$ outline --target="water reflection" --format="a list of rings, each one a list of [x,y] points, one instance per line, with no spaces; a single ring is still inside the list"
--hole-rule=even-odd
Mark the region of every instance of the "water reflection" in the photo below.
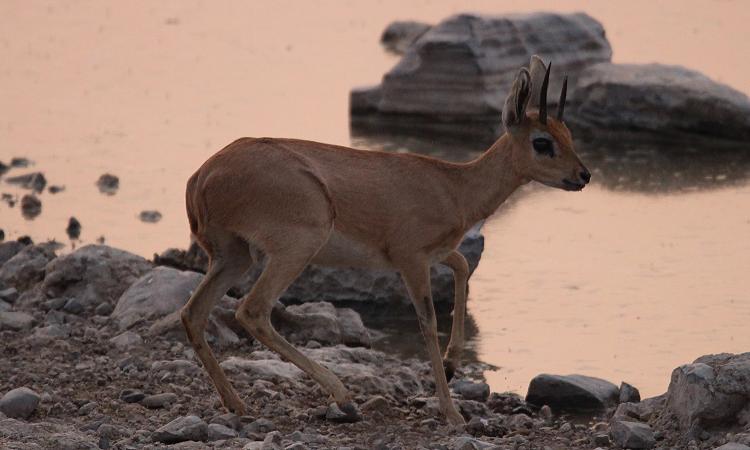
[[[712,146],[704,142],[657,142],[644,140],[635,134],[616,140],[576,141],[577,151],[594,175],[593,182],[604,188],[618,191],[661,194],[720,188],[745,184],[750,178],[750,145],[718,142]],[[358,134],[353,128],[352,145],[356,147],[399,152],[414,152],[454,161],[467,161],[480,155],[492,143],[482,139],[432,138],[425,136],[388,134]]]

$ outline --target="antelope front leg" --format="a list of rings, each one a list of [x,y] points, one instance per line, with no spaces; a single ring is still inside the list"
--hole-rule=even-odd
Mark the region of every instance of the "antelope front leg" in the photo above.
[[[425,264],[418,263],[400,271],[416,311],[431,363],[435,380],[436,392],[439,399],[441,411],[445,416],[449,423],[456,425],[464,424],[465,420],[457,410],[451,398],[442,362],[437,335],[437,323],[431,295],[429,272],[429,267]]]
[[[454,274],[454,304],[452,325],[450,341],[443,359],[443,364],[447,380],[450,380],[454,375],[456,369],[460,366],[464,345],[464,327],[468,289],[469,266],[465,258],[459,251],[453,251],[442,263],[452,269]]]

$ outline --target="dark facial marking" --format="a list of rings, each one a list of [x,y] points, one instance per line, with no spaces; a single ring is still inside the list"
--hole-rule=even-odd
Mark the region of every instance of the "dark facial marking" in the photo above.
[[[554,149],[552,141],[546,138],[537,138],[532,141],[533,148],[536,152],[542,155],[546,155],[550,157],[554,157]]]

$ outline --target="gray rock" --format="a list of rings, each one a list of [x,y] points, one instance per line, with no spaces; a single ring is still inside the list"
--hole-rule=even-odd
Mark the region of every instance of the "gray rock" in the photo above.
[[[192,377],[202,373],[202,369],[198,365],[191,361],[183,359],[178,359],[174,360],[166,360],[154,361],[151,365],[151,371],[155,373],[168,372],[184,376]]]
[[[638,65],[605,63],[592,66],[582,72],[575,88],[574,106],[570,108],[571,118],[577,129],[613,130],[636,131],[652,133],[663,139],[670,137],[684,139],[689,136],[716,138],[722,138],[735,141],[746,141],[750,136],[750,99],[742,93],[727,86],[714,81],[702,74],[682,67],[657,64]]]
[[[389,412],[391,408],[387,400],[383,396],[377,395],[363,403],[361,408],[362,412],[366,414],[372,412],[379,412],[385,414]]]
[[[208,424],[208,428],[207,437],[208,441],[214,441],[219,440],[230,439],[238,436],[237,431],[224,425],[216,423]]]
[[[19,294],[16,288],[11,287],[6,289],[0,290],[0,300],[10,303],[14,303],[18,298]]]
[[[55,340],[68,338],[70,335],[70,326],[59,324],[52,324],[50,325],[36,328],[30,339],[34,344],[44,344]]]
[[[632,403],[638,403],[641,399],[639,390],[633,386],[625,382],[621,382],[619,393],[619,403],[625,403],[629,402]]]
[[[78,410],[78,415],[83,416],[89,415],[92,412],[98,407],[98,403],[96,402],[88,402],[80,407]]]
[[[8,303],[2,300],[0,300],[0,312],[6,311],[10,311],[12,308],[12,306]]]
[[[385,48],[397,54],[403,54],[414,42],[431,28],[431,25],[425,23],[413,21],[394,21],[388,25],[381,35],[380,42]]]
[[[495,136],[500,133],[500,116],[506,95],[520,67],[528,65],[531,55],[539,54],[547,61],[553,61],[556,73],[567,73],[574,83],[583,68],[594,63],[611,61],[612,51],[601,24],[586,14],[533,13],[498,16],[483,16],[464,14],[449,17],[423,34],[407,50],[400,62],[384,76],[382,84],[375,88],[356,89],[351,92],[350,101],[353,125],[358,125],[358,118],[371,119],[385,119],[383,125],[397,127],[400,131],[432,129],[438,128],[442,131],[453,131],[458,125],[473,133]],[[556,103],[562,77],[550,80],[550,104]]]
[[[455,439],[451,448],[455,450],[481,450],[491,448],[495,446],[493,444],[482,441],[466,436],[462,436]]]
[[[731,442],[716,448],[715,450],[750,450],[750,446],[738,443]]]
[[[40,400],[40,396],[32,390],[26,387],[21,387],[12,390],[4,394],[0,401],[0,412],[11,418],[19,418],[26,419],[32,415],[36,409]]]
[[[0,311],[0,330],[25,331],[31,328],[35,321],[34,317],[24,312]]]
[[[161,427],[152,433],[152,440],[167,444],[173,444],[186,441],[205,441],[208,436],[208,426],[203,420],[196,416],[191,415],[178,418]]]
[[[14,287],[22,292],[32,287],[43,279],[45,272],[45,268],[49,262],[55,258],[54,252],[49,245],[43,244],[38,245],[30,245],[25,247],[20,251],[4,263],[0,269],[0,284]]]
[[[112,304],[108,303],[100,303],[95,309],[95,314],[101,316],[108,316],[112,313],[114,308],[113,308]]]
[[[110,317],[116,321],[121,330],[127,329],[141,322],[152,323],[148,333],[154,335],[167,335],[184,340],[186,335],[180,317],[180,311],[204,276],[198,273],[187,271],[181,271],[168,267],[160,266],[153,269],[135,281],[120,297]],[[218,311],[214,311],[209,320],[208,333],[209,341],[220,346],[233,345],[239,343],[239,337],[223,321],[215,319]],[[225,297],[226,301],[232,301]]]
[[[325,417],[326,420],[339,423],[354,423],[362,420],[362,417],[354,403],[350,403],[342,407],[341,408],[336,402],[329,404]]]
[[[453,390],[464,398],[469,400],[473,400],[481,402],[486,402],[490,394],[490,388],[488,384],[482,382],[476,383],[465,380],[458,380],[452,383]]]
[[[137,390],[125,389],[120,394],[120,399],[127,403],[137,403],[145,398],[145,394],[142,392]]]
[[[239,430],[241,427],[241,421],[240,417],[232,413],[225,413],[227,414],[222,414],[211,419],[210,424],[219,424],[234,430]]]
[[[652,430],[649,425],[635,422],[615,420],[611,423],[610,434],[613,442],[620,447],[627,449],[649,449],[655,446],[655,441]]]
[[[74,298],[70,298],[72,299],[68,299],[62,309],[68,313],[77,315],[82,313],[84,311],[84,307],[81,302]]]
[[[113,344],[117,349],[122,351],[127,350],[131,348],[140,346],[143,344],[143,340],[140,335],[134,332],[130,331],[126,331],[122,333],[109,339],[109,342]]]
[[[619,399],[619,391],[616,385],[602,379],[580,375],[570,375],[566,376],[542,374],[531,380],[526,397],[527,402],[540,406],[547,404],[554,409],[565,411],[600,411],[617,404]]]
[[[166,408],[177,402],[178,398],[177,394],[171,393],[163,393],[147,396],[142,399],[140,403],[146,408],[153,409]]]
[[[57,258],[48,265],[42,286],[44,293],[49,297],[62,297],[75,298],[87,309],[93,309],[105,302],[111,303],[117,300],[126,289],[140,277],[151,269],[151,264],[140,256],[104,245],[86,245],[69,254]]]
[[[358,313],[350,309],[337,309],[329,302],[312,302],[286,307],[280,306],[274,309],[273,319],[279,331],[294,342],[305,343],[311,340],[330,345],[343,343],[354,346],[362,346],[369,347],[371,343],[369,334]]]
[[[255,434],[265,434],[270,432],[276,430],[276,426],[271,420],[264,418],[260,418],[246,425],[242,429],[242,435]]]
[[[0,266],[1,266],[28,245],[24,243],[19,241],[9,241],[0,243]]]
[[[697,436],[702,430],[717,427],[727,427],[741,423],[739,416],[743,410],[750,408],[750,352],[736,355],[730,354],[707,355],[697,359],[694,363],[681,366],[674,370],[666,396],[666,409],[668,414],[676,418],[681,430]]]

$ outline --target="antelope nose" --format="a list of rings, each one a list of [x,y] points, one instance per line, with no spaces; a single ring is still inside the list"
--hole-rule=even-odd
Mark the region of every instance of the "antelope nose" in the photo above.
[[[584,170],[579,173],[580,178],[586,183],[589,183],[591,178],[591,173],[586,169],[582,169]]]

